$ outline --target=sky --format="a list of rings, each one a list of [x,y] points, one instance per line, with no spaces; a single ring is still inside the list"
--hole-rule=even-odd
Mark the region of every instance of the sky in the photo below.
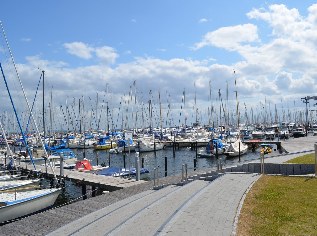
[[[92,107],[98,98],[100,103],[107,103],[117,107],[135,96],[140,103],[146,103],[150,100],[157,105],[160,101],[165,110],[173,104],[175,111],[182,112],[185,117],[194,119],[194,111],[199,111],[200,117],[207,116],[208,110],[221,100],[234,110],[238,100],[240,109],[261,109],[265,106],[283,108],[304,107],[303,97],[316,95],[317,53],[317,4],[313,1],[295,1],[225,0],[221,1],[199,0],[162,0],[158,1],[148,0],[92,0],[43,1],[37,0],[22,1],[14,0],[3,0],[1,6],[0,60],[8,81],[20,78],[30,104],[34,98],[42,71],[45,71],[45,104],[52,103],[56,107],[64,106],[71,101],[83,98]],[[9,82],[11,92],[18,105],[22,98],[19,82]],[[1,81],[1,97],[8,97],[3,81]],[[3,111],[10,108],[7,100],[0,107]],[[40,88],[35,103],[41,107]],[[15,64],[18,73],[13,73]],[[311,100],[310,107],[315,103]]]

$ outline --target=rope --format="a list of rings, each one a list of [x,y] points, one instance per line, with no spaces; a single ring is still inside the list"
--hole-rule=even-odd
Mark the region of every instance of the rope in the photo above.
[[[45,156],[48,157],[48,155],[46,151],[45,146],[39,134],[40,134],[37,124],[33,116],[33,114],[30,107],[25,91],[20,78],[15,61],[14,60],[13,54],[9,45],[9,43],[6,35],[4,29],[2,22],[0,20],[0,25],[4,38],[5,42],[9,52],[14,68],[15,71],[24,96],[27,106],[29,112],[36,129],[36,132],[43,148]],[[55,173],[53,167],[50,165],[52,171],[55,176]],[[22,134],[24,137],[23,133]],[[35,166],[34,167],[35,169]]]

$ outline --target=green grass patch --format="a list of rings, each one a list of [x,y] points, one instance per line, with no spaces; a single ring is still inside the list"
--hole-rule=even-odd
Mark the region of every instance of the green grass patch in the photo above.
[[[285,163],[300,164],[315,164],[315,153],[311,153],[313,154],[307,154],[290,160]]]
[[[271,235],[317,235],[317,178],[295,177],[269,176],[262,176],[254,185],[251,190],[247,195],[240,215],[238,229],[238,235]]]

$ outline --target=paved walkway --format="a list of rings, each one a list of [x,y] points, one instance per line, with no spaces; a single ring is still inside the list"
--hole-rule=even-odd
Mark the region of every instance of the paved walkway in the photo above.
[[[260,177],[256,174],[240,174],[225,174],[212,182],[200,180],[197,180],[183,186],[169,186],[159,190],[153,190],[144,192],[121,201],[84,217],[65,226],[48,235],[88,235],[91,231],[95,235],[183,235],[231,235],[234,225],[236,212],[241,200],[249,186]]]
[[[252,185],[260,177],[257,174],[227,173],[212,182],[197,180],[183,186],[169,186],[159,190],[150,190],[125,199],[79,219],[51,233],[50,235],[85,235],[92,231],[94,235],[208,235],[234,235],[239,214],[239,208],[242,206],[245,195]],[[267,163],[281,163],[300,155],[304,152],[313,152],[317,137],[312,136],[296,139],[291,139],[283,141],[282,145],[288,153],[282,155],[275,153],[271,154],[266,160]]]

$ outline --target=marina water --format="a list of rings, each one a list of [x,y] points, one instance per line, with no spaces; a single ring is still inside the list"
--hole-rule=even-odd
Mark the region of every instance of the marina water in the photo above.
[[[143,167],[149,170],[149,174],[146,175],[146,177],[141,175],[141,179],[148,180],[153,180],[154,169],[158,169],[158,176],[160,178],[165,176],[165,160],[167,160],[167,176],[181,175],[182,171],[182,166],[186,164],[188,171],[199,170],[208,170],[212,169],[217,170],[217,162],[216,158],[196,158],[196,169],[194,161],[196,157],[196,150],[192,150],[189,148],[183,147],[185,148],[176,149],[175,156],[172,148],[167,147],[167,148],[153,152],[147,152],[139,153],[140,159],[140,165],[143,164]],[[86,158],[91,161],[91,165],[101,165],[105,166],[127,168],[127,169],[135,167],[136,152],[118,153],[109,153],[109,151],[96,151],[93,149],[73,149],[74,152],[79,160]],[[58,200],[55,204],[55,206],[82,199],[82,193],[81,186],[66,180],[66,187],[64,192],[60,196]],[[223,155],[218,155],[222,160],[222,167],[232,166],[245,163],[260,158],[259,151],[253,152],[250,150],[247,154],[241,155],[239,163],[239,157],[229,158]],[[198,147],[197,152],[203,151],[205,147]],[[91,190],[87,185],[87,195]],[[50,184],[47,182],[43,184]],[[133,175],[131,178],[135,178]]]

